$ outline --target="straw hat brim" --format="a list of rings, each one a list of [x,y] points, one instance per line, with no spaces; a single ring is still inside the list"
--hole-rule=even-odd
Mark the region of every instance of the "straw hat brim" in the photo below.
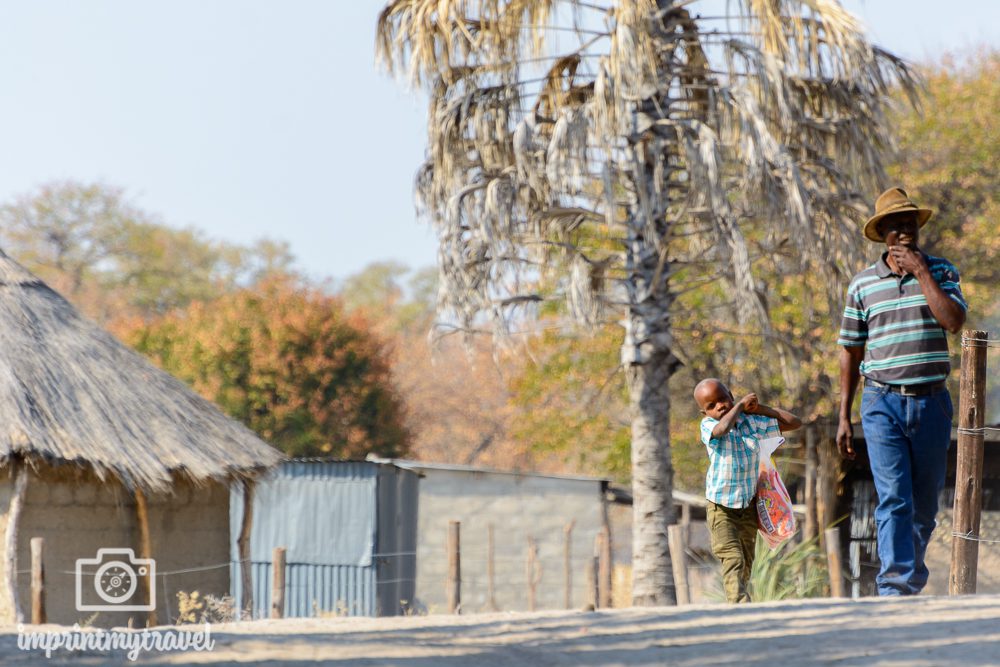
[[[907,203],[898,207],[883,211],[869,218],[865,224],[863,230],[865,237],[872,241],[881,243],[885,241],[884,237],[879,234],[877,228],[878,222],[887,217],[903,213],[917,213],[918,228],[923,227],[930,219],[933,215],[934,211],[930,209],[916,207]]]

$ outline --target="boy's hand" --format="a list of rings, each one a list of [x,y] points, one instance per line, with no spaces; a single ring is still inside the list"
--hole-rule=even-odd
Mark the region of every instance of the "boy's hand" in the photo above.
[[[750,393],[743,397],[739,402],[742,407],[743,412],[749,414],[754,414],[758,409],[760,404],[756,393]]]

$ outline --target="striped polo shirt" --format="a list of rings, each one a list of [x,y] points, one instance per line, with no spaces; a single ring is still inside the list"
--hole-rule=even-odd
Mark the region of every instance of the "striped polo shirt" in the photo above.
[[[860,374],[881,383],[901,385],[943,381],[950,372],[949,354],[945,330],[934,317],[917,280],[913,275],[896,275],[886,262],[887,252],[878,261],[855,276],[848,289],[838,344],[846,347],[866,346]],[[946,259],[924,255],[933,278],[947,295],[967,310],[967,305],[961,291],[958,270]]]

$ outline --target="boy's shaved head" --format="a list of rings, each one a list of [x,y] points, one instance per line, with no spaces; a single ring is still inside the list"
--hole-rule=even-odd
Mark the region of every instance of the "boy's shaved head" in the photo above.
[[[702,410],[709,400],[714,396],[728,394],[729,391],[725,384],[715,378],[706,378],[698,383],[695,388],[693,394],[695,401]]]

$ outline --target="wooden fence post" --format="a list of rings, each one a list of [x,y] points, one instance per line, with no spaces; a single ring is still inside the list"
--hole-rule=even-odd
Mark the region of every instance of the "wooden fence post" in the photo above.
[[[690,594],[686,553],[685,526],[676,524],[668,526],[668,536],[677,606],[690,604]]]
[[[283,618],[284,614],[285,590],[286,564],[286,548],[282,547],[277,547],[273,550],[272,567],[272,581],[271,618]]]
[[[572,533],[575,523],[575,518],[564,525],[564,548],[563,553],[564,575],[564,609],[572,609],[572,560],[571,555]]]
[[[987,331],[969,330],[963,332],[960,383],[958,444],[953,520],[952,557],[949,580],[949,595],[972,594],[976,593],[978,562],[978,541],[981,521],[985,407],[985,389],[987,358]]]
[[[840,474],[840,458],[832,430],[827,424],[827,428],[817,429],[817,439],[816,444],[818,455],[817,488],[817,531],[824,540],[826,535],[824,528],[833,524],[836,520],[838,486]]]
[[[487,527],[487,606],[490,611],[498,611],[499,608],[496,602],[495,591],[495,542],[494,527],[493,523],[489,523]]]
[[[831,597],[838,598],[845,597],[844,592],[844,585],[840,544],[840,535],[839,528],[833,527],[825,530],[824,534],[828,568],[830,585]]]
[[[529,611],[535,611],[537,608],[537,588],[541,578],[541,564],[538,558],[538,547],[534,537],[529,535],[527,538],[527,548],[526,571],[528,601]]]
[[[612,581],[612,562],[610,532],[606,525],[600,529],[598,536],[598,599],[600,608],[611,608],[612,593],[611,589]]]
[[[44,575],[44,537],[35,537],[30,540],[31,564],[31,623],[38,625],[46,623],[45,598]]]
[[[805,454],[806,458],[805,471],[805,497],[806,513],[803,531],[803,541],[808,541],[816,537],[818,533],[817,498],[817,472],[818,464],[817,441],[817,425],[813,423],[807,425],[805,429]]]
[[[134,492],[134,497],[136,504],[136,517],[139,530],[140,550],[140,558],[153,560],[151,541],[151,533],[149,525],[148,506],[145,493],[137,487]],[[158,625],[158,620],[155,602],[155,583],[152,569],[148,568],[146,574],[142,576],[141,583],[145,605],[152,605],[152,610],[146,612],[146,627],[153,627]]]
[[[241,522],[241,527],[237,542],[240,561],[241,593],[240,607],[237,618],[241,621],[245,615],[248,620],[253,620],[253,582],[250,543],[253,520],[253,508],[255,483],[251,480],[244,480],[242,485],[243,495],[243,504]]]
[[[599,605],[598,576],[598,556],[591,556],[586,559],[586,574],[588,606],[591,610],[596,610]]]
[[[461,610],[461,575],[460,552],[460,521],[450,520],[447,544],[448,574],[446,588],[447,605],[450,614],[458,614]]]

